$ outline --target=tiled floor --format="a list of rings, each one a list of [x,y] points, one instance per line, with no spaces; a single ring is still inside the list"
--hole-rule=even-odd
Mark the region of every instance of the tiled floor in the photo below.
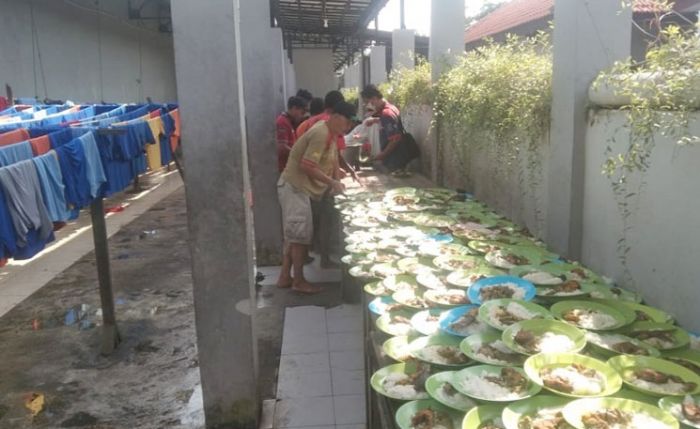
[[[275,428],[336,429],[365,429],[365,419],[364,364],[362,338],[362,311],[358,305],[343,305],[327,310],[322,307],[309,306],[287,308],[285,318],[275,414]]]

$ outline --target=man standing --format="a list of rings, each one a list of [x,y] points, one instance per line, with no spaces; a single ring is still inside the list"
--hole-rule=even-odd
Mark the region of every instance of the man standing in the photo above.
[[[302,98],[295,96],[289,98],[287,105],[287,111],[280,114],[276,120],[276,135],[278,159],[278,168],[280,173],[284,170],[291,150],[297,138],[295,129],[300,123],[306,112],[306,101]]]
[[[285,288],[290,287],[298,293],[312,294],[320,292],[320,288],[309,284],[304,277],[303,267],[309,246],[313,238],[313,227],[311,199],[320,200],[327,191],[336,194],[344,192],[344,186],[337,178],[338,149],[336,143],[337,136],[342,136],[350,129],[355,112],[355,107],[343,101],[335,105],[328,119],[318,123],[297,140],[289,156],[289,161],[278,182],[278,194],[283,215],[284,247],[284,259],[277,287]]]
[[[390,172],[404,170],[410,161],[419,156],[419,151],[416,143],[411,139],[404,138],[411,135],[406,135],[401,121],[399,109],[384,99],[383,95],[375,85],[367,85],[360,94],[368,110],[373,111],[373,120],[381,125],[380,138],[380,145],[381,151],[375,158],[376,161],[380,161]]]

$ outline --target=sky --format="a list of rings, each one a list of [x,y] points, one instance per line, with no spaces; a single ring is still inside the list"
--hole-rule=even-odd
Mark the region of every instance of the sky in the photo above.
[[[430,0],[405,0],[406,27],[409,29],[415,29],[419,35],[429,35],[430,29]],[[379,15],[379,29],[389,31],[396,29],[400,27],[400,0],[390,0]],[[471,16],[479,12],[485,0],[465,0],[466,5],[465,16]],[[374,28],[374,22],[371,22],[369,28]],[[494,2],[501,2],[505,0],[497,0]]]

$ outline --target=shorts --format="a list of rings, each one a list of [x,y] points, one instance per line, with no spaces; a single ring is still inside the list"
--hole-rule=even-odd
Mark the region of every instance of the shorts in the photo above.
[[[313,218],[310,197],[303,192],[298,190],[283,179],[280,178],[277,184],[277,189],[280,205],[282,209],[283,233],[286,244],[292,243],[295,244],[311,245],[313,237]]]

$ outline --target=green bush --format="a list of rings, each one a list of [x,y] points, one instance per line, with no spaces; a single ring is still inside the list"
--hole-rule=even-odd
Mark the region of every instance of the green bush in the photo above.
[[[341,88],[340,90],[344,97],[346,102],[350,103],[356,106],[357,107],[359,107],[359,89],[355,87],[351,88]]]
[[[389,100],[400,108],[404,108],[409,105],[433,105],[433,89],[431,77],[431,64],[422,58],[413,70],[401,67],[392,71],[389,81],[380,88],[385,95]]]

